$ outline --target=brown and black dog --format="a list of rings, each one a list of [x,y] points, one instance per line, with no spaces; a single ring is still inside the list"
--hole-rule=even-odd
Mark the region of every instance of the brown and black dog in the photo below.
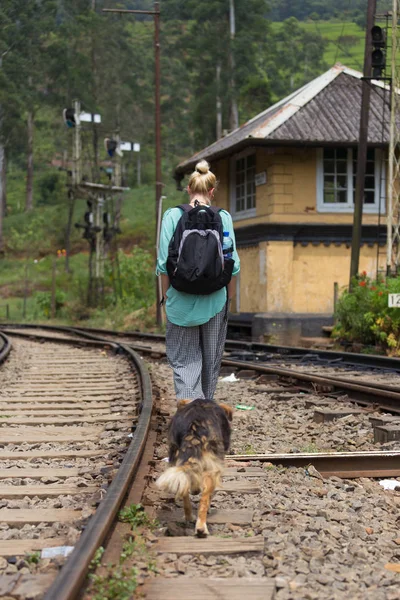
[[[178,403],[178,409],[169,426],[169,468],[157,479],[157,486],[161,489],[175,495],[177,499],[183,498],[185,518],[188,521],[192,520],[192,510],[189,493],[201,493],[197,520],[195,529],[197,537],[205,537],[209,534],[206,522],[211,497],[220,480],[223,468],[224,456],[229,448],[231,429],[229,421],[232,421],[232,409],[225,404],[220,405],[211,400],[197,399],[190,402],[183,400]]]

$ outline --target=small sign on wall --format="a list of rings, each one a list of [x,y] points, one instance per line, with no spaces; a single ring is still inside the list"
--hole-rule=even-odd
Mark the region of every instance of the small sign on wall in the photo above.
[[[255,175],[255,185],[258,186],[263,185],[267,183],[267,176],[266,171],[264,171]]]
[[[400,294],[389,294],[388,297],[388,306],[391,307],[400,308]]]

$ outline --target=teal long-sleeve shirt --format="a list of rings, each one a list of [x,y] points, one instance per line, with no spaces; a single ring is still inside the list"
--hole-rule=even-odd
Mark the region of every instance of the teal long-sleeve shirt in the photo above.
[[[209,295],[197,295],[181,292],[170,286],[167,292],[166,299],[166,314],[169,321],[174,324],[187,327],[201,325],[207,322],[223,309],[226,302],[226,289],[223,288]],[[177,224],[182,214],[182,210],[178,208],[167,209],[164,215],[161,228],[157,262],[157,275],[163,274],[167,274],[166,266],[168,255],[168,249],[170,241],[173,235]],[[234,249],[232,258],[234,259],[235,263],[233,271],[233,275],[237,275],[240,270],[240,260],[237,252],[232,220],[230,215],[226,210],[221,210],[220,213],[224,231],[229,231],[230,236],[233,240],[233,245]]]

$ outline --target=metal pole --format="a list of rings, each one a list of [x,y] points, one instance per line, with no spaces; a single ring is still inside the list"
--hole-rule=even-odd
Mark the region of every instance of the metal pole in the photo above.
[[[27,303],[28,287],[28,265],[27,261],[25,265],[24,276],[24,288],[23,307],[23,317],[25,320],[26,316],[26,307]]]
[[[82,176],[81,159],[82,155],[81,148],[81,129],[80,118],[81,108],[80,101],[76,100],[74,103],[75,125],[74,132],[73,159],[73,183],[75,187],[81,182]]]
[[[362,93],[359,136],[357,159],[357,168],[353,223],[352,245],[351,252],[350,277],[350,282],[349,286],[351,291],[352,278],[358,275],[361,238],[363,205],[364,197],[365,177],[368,135],[368,128],[370,97],[370,85],[365,79],[362,83]],[[368,0],[364,63],[364,77],[370,77],[372,65],[372,45],[371,30],[373,26],[376,9],[376,0]]]
[[[51,301],[51,319],[54,319],[56,315],[56,258],[53,257],[52,268],[52,280]]]
[[[156,255],[158,250],[161,230],[161,223],[162,209],[163,199],[165,199],[165,196],[160,196],[158,203],[157,227],[156,236]],[[157,277],[157,292],[161,300],[162,294],[162,290],[161,277]],[[160,306],[158,301],[158,305],[161,313],[160,318],[160,324],[163,325],[163,313]]]
[[[160,41],[159,37],[160,31],[160,13],[159,2],[154,2],[154,13],[155,35],[154,41],[155,49],[155,129],[156,151],[156,239],[157,237],[157,226],[160,216],[161,205],[160,201],[162,193],[161,151],[161,124],[160,101],[160,85],[161,81],[160,70]],[[160,287],[157,282],[156,291],[156,319],[158,327],[162,325],[161,295]]]
[[[141,184],[141,159],[140,152],[138,153],[137,162],[137,184],[139,188]]]
[[[238,109],[236,97],[235,70],[235,65],[234,48],[233,48],[235,36],[235,11],[234,0],[229,0],[229,12],[230,34],[229,52],[228,56],[230,72],[230,90],[231,94],[230,109],[230,129],[233,130],[237,129],[239,125],[238,113]]]
[[[397,259],[399,250],[394,248],[396,241],[398,246],[398,226],[396,227],[398,222],[397,189],[398,183],[395,176],[397,136],[396,125],[396,118],[397,108],[399,104],[396,95],[398,93],[396,89],[397,85],[397,67],[396,62],[397,56],[397,39],[398,29],[397,25],[398,15],[398,5],[397,0],[393,0],[392,17],[392,34],[391,41],[392,45],[391,54],[391,72],[390,95],[390,134],[389,145],[388,168],[388,183],[387,187],[388,191],[387,224],[387,259],[386,274],[391,275],[393,263],[397,272]],[[393,231],[395,227],[395,236],[393,236]]]
[[[122,160],[120,155],[119,157],[119,153],[115,153],[115,164],[114,185],[117,186],[121,186],[122,182]],[[115,139],[119,148],[120,145],[120,134],[118,130],[115,135]]]
[[[154,11],[144,10],[116,9],[102,9],[102,12],[109,13],[132,14],[143,14],[154,15],[154,20],[155,30],[154,37],[155,59],[155,123],[156,167],[156,228],[158,220],[159,200],[162,193],[162,184],[161,180],[162,176],[161,161],[161,123],[160,100],[160,85],[161,81],[160,70],[160,9],[159,2],[154,2]],[[160,304],[161,294],[157,283],[156,288],[157,305],[156,310],[157,325],[161,325],[162,321],[162,314]]]
[[[222,104],[220,94],[221,69],[221,64],[219,59],[216,66],[216,91],[217,89],[216,98],[216,139],[219,140],[222,136]]]
[[[103,259],[103,237],[102,216],[102,212],[104,204],[104,197],[97,197],[95,201],[95,210],[96,242],[95,265],[95,304],[98,305],[102,295],[102,282],[104,262]]]

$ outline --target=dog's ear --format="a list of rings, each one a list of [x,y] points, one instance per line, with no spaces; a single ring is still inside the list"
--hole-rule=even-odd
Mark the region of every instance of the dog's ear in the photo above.
[[[223,403],[219,405],[224,411],[229,421],[232,421],[233,419],[233,410],[231,407]]]
[[[177,411],[178,411],[184,408],[187,404],[191,402],[191,400],[187,399],[182,399],[177,402]]]

